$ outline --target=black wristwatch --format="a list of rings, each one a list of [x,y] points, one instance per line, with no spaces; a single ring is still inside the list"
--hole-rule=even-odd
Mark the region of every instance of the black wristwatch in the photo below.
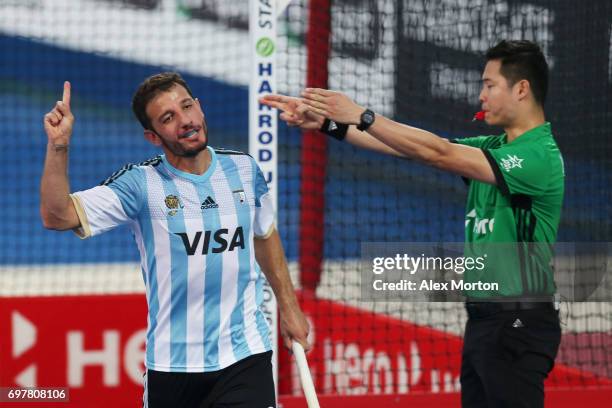
[[[360,122],[357,126],[357,129],[361,131],[365,131],[366,130],[374,123],[375,119],[375,114],[372,110],[368,109],[367,109],[361,114],[360,118]]]

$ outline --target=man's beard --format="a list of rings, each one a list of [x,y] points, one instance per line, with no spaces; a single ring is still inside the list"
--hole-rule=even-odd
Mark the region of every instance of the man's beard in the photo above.
[[[178,157],[192,158],[198,155],[199,153],[207,148],[208,140],[208,134],[206,134],[206,140],[199,145],[195,147],[189,149],[185,149],[179,142],[169,143],[162,139],[161,139],[163,146],[169,150],[174,155]]]

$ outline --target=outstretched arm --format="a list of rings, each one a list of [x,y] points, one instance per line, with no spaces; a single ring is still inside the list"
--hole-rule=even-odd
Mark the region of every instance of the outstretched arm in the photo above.
[[[325,117],[312,112],[302,99],[283,95],[274,94],[265,96],[260,99],[261,103],[274,108],[281,110],[280,118],[286,122],[289,126],[297,126],[305,130],[320,130],[323,124]],[[380,153],[402,157],[406,156],[367,133],[359,131],[355,126],[350,126],[344,140],[355,146]]]
[[[307,339],[309,330],[309,326],[300,308],[288,270],[288,268],[281,241],[277,230],[273,230],[271,234],[265,238],[255,238],[254,243],[255,253],[256,259],[272,288],[277,299],[280,316],[280,329],[286,348],[291,349],[292,341],[298,341],[307,350],[311,349]]]
[[[40,212],[44,228],[59,230],[73,229],[79,227],[80,223],[73,202],[69,195],[69,183],[67,174],[68,152],[74,120],[70,107],[71,90],[70,83],[65,81],[62,100],[57,102],[54,108],[44,116],[44,127],[48,140],[45,162],[41,182]]]
[[[381,115],[377,114],[374,122],[367,131],[371,136],[408,158],[414,159],[437,168],[455,173],[468,178],[496,185],[496,180],[491,166],[481,149],[453,143],[430,132],[396,122]],[[308,88],[302,94],[304,103],[308,105],[312,112],[335,121],[348,124],[359,124],[361,113],[366,109],[354,102],[343,93],[315,88]]]

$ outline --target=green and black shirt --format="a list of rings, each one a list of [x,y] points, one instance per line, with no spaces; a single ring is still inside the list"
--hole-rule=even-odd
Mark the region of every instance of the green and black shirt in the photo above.
[[[454,140],[458,143],[482,149],[495,174],[497,186],[470,179],[465,222],[466,256],[481,256],[486,252],[487,258],[484,270],[465,271],[464,282],[498,282],[498,291],[473,290],[465,293],[469,298],[534,297],[554,294],[555,288],[551,264],[552,246],[556,240],[564,192],[564,169],[562,156],[551,133],[551,124],[547,122],[528,131],[509,143],[505,134],[497,136],[483,136]]]

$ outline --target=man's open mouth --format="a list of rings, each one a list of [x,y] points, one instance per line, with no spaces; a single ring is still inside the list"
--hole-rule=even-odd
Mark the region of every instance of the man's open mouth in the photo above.
[[[179,134],[179,139],[183,139],[195,137],[197,134],[199,130],[199,128],[197,128],[189,131],[180,135]]]

